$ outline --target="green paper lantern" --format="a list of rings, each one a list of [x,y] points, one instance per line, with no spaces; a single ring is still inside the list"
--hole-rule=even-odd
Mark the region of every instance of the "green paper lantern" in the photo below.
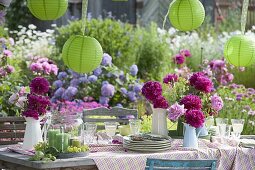
[[[231,64],[235,66],[242,67],[248,66],[252,65],[255,61],[255,41],[249,37],[244,35],[238,35],[231,37],[226,43],[224,49],[224,55],[227,61]]]
[[[79,73],[88,73],[92,71],[97,68],[100,64],[102,60],[103,52],[102,48],[99,42],[94,38],[86,36],[76,35],[68,39],[64,45],[62,53],[62,57],[65,64],[70,68],[75,71]]]
[[[68,0],[28,0],[27,3],[29,9],[32,14],[37,18],[41,20],[55,20],[64,15],[67,9],[68,5]]]
[[[170,4],[169,11],[169,18],[172,25],[172,26],[181,31],[190,31],[195,29],[201,26],[204,20],[205,16],[205,12],[204,8],[202,4],[199,0],[175,0]]]

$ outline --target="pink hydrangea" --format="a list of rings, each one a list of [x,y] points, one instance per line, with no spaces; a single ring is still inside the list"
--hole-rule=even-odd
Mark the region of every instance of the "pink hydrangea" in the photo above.
[[[216,94],[215,93],[212,97],[211,95],[210,101],[211,99],[211,105],[212,109],[218,112],[219,111],[223,108],[224,105],[223,102],[222,98]]]
[[[185,119],[187,124],[196,128],[202,127],[204,122],[205,122],[205,118],[204,113],[200,110],[190,110],[186,112],[185,115]]]
[[[184,115],[184,113],[188,110],[184,108],[184,105],[179,105],[176,101],[176,103],[172,105],[167,109],[168,113],[168,118],[172,121],[177,121],[180,117]]]

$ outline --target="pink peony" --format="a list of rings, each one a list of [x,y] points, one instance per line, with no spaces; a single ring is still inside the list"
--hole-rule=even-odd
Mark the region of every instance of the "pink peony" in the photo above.
[[[180,54],[181,54],[186,57],[191,57],[191,54],[189,50],[183,49],[181,51],[180,49]]]
[[[157,98],[153,100],[153,107],[155,108],[159,108],[166,109],[170,106],[169,105],[167,101],[163,96],[161,96],[157,97]]]
[[[212,82],[208,77],[204,76],[201,76],[197,78],[197,80],[194,85],[195,89],[196,89],[205,93],[209,93],[211,92],[213,88],[213,84]]]
[[[164,83],[166,84],[173,83],[178,81],[178,76],[175,74],[169,74],[165,76],[163,80]]]
[[[221,97],[216,94],[215,93],[212,97],[211,95],[210,101],[211,99],[211,103],[212,109],[213,109],[218,112],[219,111],[223,108],[224,104],[223,103],[223,99],[222,101]]]
[[[194,73],[190,78],[189,81],[191,86],[194,86],[199,77],[204,76],[206,75],[202,72],[196,72],[198,73]]]
[[[176,121],[185,113],[187,109],[184,108],[184,105],[179,105],[177,102],[171,106],[169,106],[171,107],[167,109],[168,111],[168,118],[172,121]]]
[[[42,77],[37,77],[33,79],[30,84],[30,89],[31,93],[39,94],[39,95],[47,93],[49,91],[49,87],[50,85],[47,79],[46,79]]]
[[[202,102],[199,96],[193,95],[188,95],[184,97],[180,100],[180,104],[183,104],[185,108],[186,109],[190,110],[194,109],[199,110],[202,108]]]
[[[181,65],[182,64],[185,62],[185,57],[183,55],[179,54],[175,55],[175,57],[173,59],[174,63],[177,64]]]
[[[5,56],[10,57],[12,56],[12,52],[9,50],[4,50],[3,52]]]
[[[200,110],[190,110],[186,112],[185,117],[186,123],[196,128],[202,127],[204,122],[205,122],[205,120],[204,113]]]
[[[145,83],[142,88],[142,93],[145,97],[148,100],[152,102],[153,100],[162,95],[162,87],[160,83],[156,81],[149,81]]]

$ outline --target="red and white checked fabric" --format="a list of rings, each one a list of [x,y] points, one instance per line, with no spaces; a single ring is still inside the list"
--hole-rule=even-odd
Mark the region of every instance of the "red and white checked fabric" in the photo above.
[[[147,158],[175,159],[179,160],[184,159],[218,159],[217,165],[219,170],[251,170],[255,169],[255,149],[242,148],[224,145],[217,143],[212,143],[208,141],[201,139],[199,141],[199,149],[193,149],[185,148],[181,147],[182,141],[181,139],[177,139],[173,141],[172,146],[168,151],[157,153],[141,153],[129,151],[122,151],[120,150],[116,151],[112,151],[91,153],[88,157],[94,160],[99,170],[144,170]]]

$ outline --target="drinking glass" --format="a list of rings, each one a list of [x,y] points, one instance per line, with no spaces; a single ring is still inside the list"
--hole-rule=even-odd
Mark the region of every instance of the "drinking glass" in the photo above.
[[[213,116],[210,116],[206,118],[205,124],[208,130],[210,130],[210,129],[214,124],[214,120]]]
[[[218,126],[220,124],[228,124],[228,118],[216,118],[216,126]]]
[[[94,131],[92,130],[84,130],[83,133],[84,141],[86,144],[90,144],[93,143],[94,139]]]
[[[86,122],[85,125],[86,130],[90,130],[94,132],[95,135],[97,128],[97,124],[95,123],[90,122]]]
[[[232,127],[233,127],[233,131],[232,135],[234,138],[238,138],[239,140],[241,133],[242,133],[245,120],[243,119],[231,119]]]
[[[130,119],[129,122],[131,134],[136,134],[134,135],[139,134],[141,125],[141,120],[139,119]]]
[[[106,134],[111,137],[113,137],[115,135],[117,127],[117,122],[106,122],[104,123],[105,125]]]

